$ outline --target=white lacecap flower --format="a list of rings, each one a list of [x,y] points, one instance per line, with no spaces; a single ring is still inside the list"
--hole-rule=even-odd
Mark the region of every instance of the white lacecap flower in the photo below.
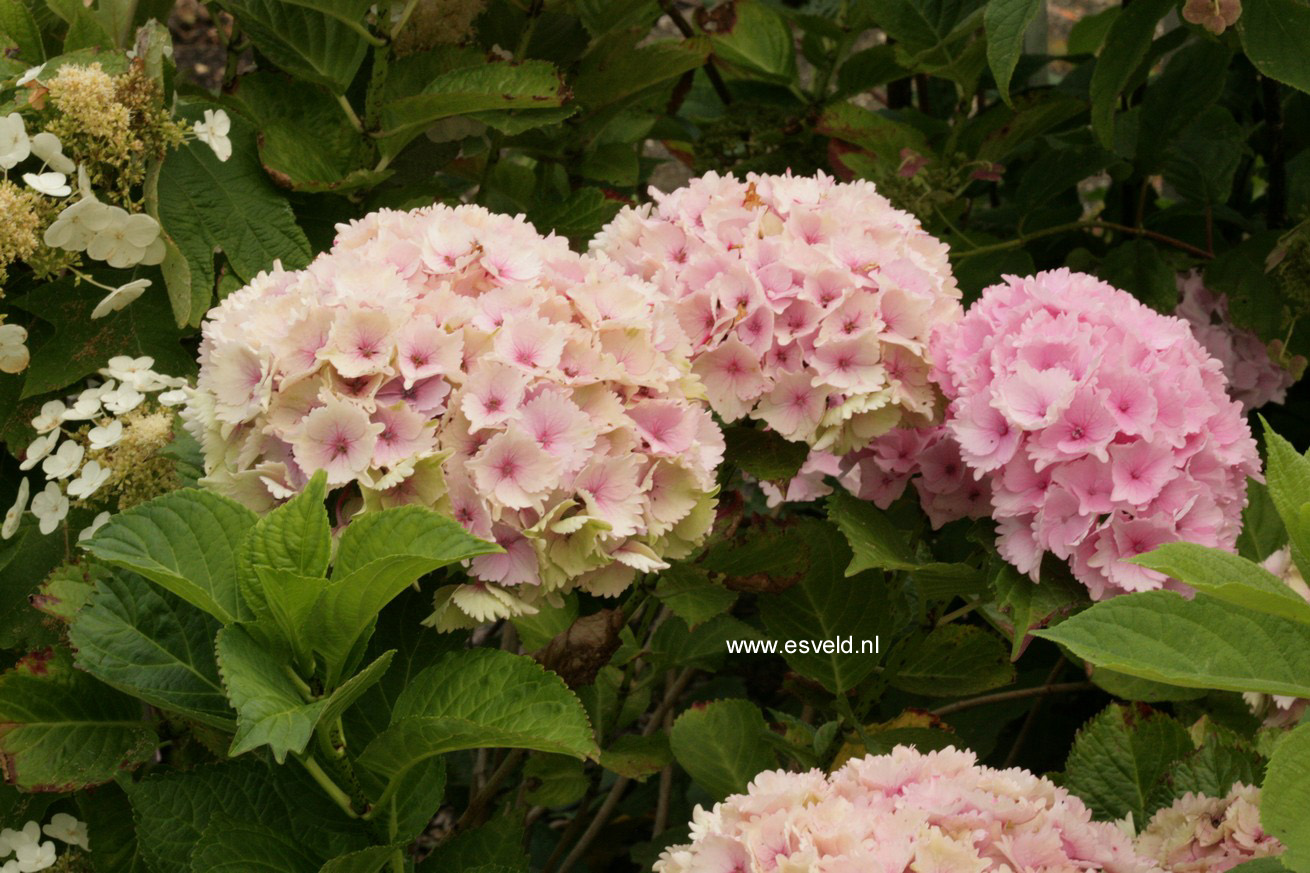
[[[105,408],[117,415],[125,414],[140,405],[145,399],[145,395],[129,385],[123,385],[113,391],[106,394],[102,398]]]
[[[29,187],[45,195],[55,197],[64,197],[70,195],[72,189],[67,183],[67,178],[64,173],[56,172],[48,172],[44,173],[23,173],[23,179]]]
[[[186,403],[189,397],[189,393],[185,387],[179,387],[160,393],[157,399],[160,404],[168,407],[179,406]]]
[[[86,253],[92,258],[105,261],[115,268],[123,268],[139,264],[153,265],[162,262],[165,253],[164,244],[160,236],[160,226],[155,219],[144,213],[130,214],[117,206],[106,206],[101,210],[90,211],[82,220],[83,225],[94,234],[86,245]]]
[[[56,482],[49,482],[44,490],[33,498],[30,510],[36,515],[40,522],[39,527],[41,534],[47,535],[53,532],[68,514],[69,506],[69,501]]]
[[[15,85],[21,87],[31,82],[38,80],[44,69],[45,63],[38,66],[29,68],[16,80]]]
[[[32,427],[41,435],[57,429],[63,419],[63,415],[67,408],[66,404],[59,400],[46,401],[42,406],[39,414],[31,420]]]
[[[51,817],[50,822],[43,826],[42,830],[45,835],[61,841],[65,843],[89,850],[87,826],[72,815],[65,813],[57,813]]]
[[[43,131],[30,138],[31,153],[42,161],[52,170],[61,174],[69,174],[76,171],[77,165],[62,153],[62,144],[56,135],[47,131]]]
[[[228,135],[230,131],[230,120],[224,109],[214,110],[207,109],[204,113],[203,121],[194,122],[193,130],[197,138],[208,145],[220,161],[227,161],[232,155],[232,146]]]
[[[98,319],[123,309],[141,296],[145,289],[151,285],[151,279],[137,279],[116,288],[98,303],[91,313],[91,319]]]
[[[26,345],[27,331],[21,325],[9,324],[0,324],[0,372],[13,374],[21,372],[26,369],[30,360],[30,354]]]
[[[0,117],[0,169],[6,170],[11,169],[30,155],[31,147],[22,116],[17,113],[11,113],[4,117]]]
[[[30,470],[44,459],[53,449],[62,435],[61,431],[55,430],[47,434],[37,437],[28,445],[24,458],[20,465],[21,470]]]
[[[96,234],[92,226],[104,223],[110,210],[116,208],[99,201],[92,196],[84,196],[83,198],[65,208],[44,232],[43,241],[49,246],[69,251],[83,251]]]
[[[78,535],[77,539],[78,543],[84,543],[90,540],[95,534],[110,518],[110,513],[107,511],[100,511],[90,525],[83,529]]]
[[[110,468],[102,465],[97,461],[91,460],[84,465],[78,478],[70,483],[68,487],[68,493],[70,497],[81,499],[88,498],[98,490],[109,478],[112,472]]]
[[[101,412],[101,393],[91,390],[86,390],[80,394],[74,404],[63,412],[62,417],[63,421],[76,421],[87,420],[97,417]]]
[[[65,479],[77,472],[81,465],[85,454],[85,450],[82,444],[69,440],[62,443],[56,452],[45,457],[42,464],[42,469],[48,479],[53,480],[60,480]]]
[[[91,449],[98,451],[106,449],[115,445],[121,440],[123,432],[123,423],[116,419],[105,425],[99,425],[91,429],[87,435],[89,443]]]
[[[25,476],[20,482],[14,503],[6,513],[3,524],[0,528],[0,539],[8,540],[16,533],[21,521],[22,515],[26,510],[30,492],[30,482]],[[0,848],[4,848],[1,843]]]

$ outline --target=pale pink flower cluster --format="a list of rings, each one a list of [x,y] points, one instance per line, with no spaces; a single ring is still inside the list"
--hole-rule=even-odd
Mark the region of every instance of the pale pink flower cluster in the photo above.
[[[531,611],[535,602],[576,586],[602,595],[619,593],[637,573],[663,568],[704,537],[714,516],[715,473],[725,446],[688,364],[689,343],[652,286],[609,265],[571,252],[562,238],[542,236],[520,217],[496,215],[476,206],[437,206],[409,212],[381,211],[340,228],[334,247],[303,271],[262,274],[211,312],[204,326],[198,386],[185,417],[205,448],[207,484],[262,512],[293,495],[314,471],[325,470],[345,512],[414,503],[435,507],[506,551],[474,559],[469,572],[478,582],[442,589],[434,622],[443,627]]]
[[[1256,446],[1238,403],[1228,397],[1221,364],[1205,352],[1182,320],[1157,314],[1128,294],[1085,274],[1056,270],[1024,278],[1011,277],[987,289],[958,326],[934,337],[934,377],[949,401],[947,425],[975,477],[990,477],[1000,553],[1013,565],[1036,580],[1044,552],[1069,560],[1074,575],[1087,586],[1093,598],[1178,585],[1161,574],[1125,560],[1169,542],[1182,540],[1231,550],[1240,529],[1247,477],[1260,474]]]
[[[652,191],[656,205],[625,209],[592,243],[592,250],[620,263],[628,271],[653,282],[675,303],[678,319],[694,345],[695,365],[715,411],[729,423],[746,416],[762,421],[786,438],[842,455],[900,424],[911,426],[933,422],[939,412],[938,395],[929,380],[928,342],[934,328],[961,318],[960,292],[948,265],[947,246],[923,230],[914,216],[896,209],[868,182],[840,183],[821,173],[816,177],[748,175],[745,180],[710,173],[668,194]]]
[[[1178,274],[1177,281],[1180,300],[1174,314],[1187,320],[1200,344],[1222,364],[1228,383],[1228,393],[1248,412],[1269,403],[1284,403],[1287,391],[1295,381],[1292,373],[1272,360],[1267,348],[1253,332],[1235,325],[1231,320],[1226,295],[1207,290],[1199,271]]]
[[[732,795],[709,811],[697,806],[690,828],[691,843],[667,848],[653,868],[656,873],[988,873],[992,871],[1143,873],[1159,869],[1133,851],[1130,838],[1114,824],[1094,822],[1084,802],[1051,782],[1021,769],[998,770],[978,765],[974,753],[951,748],[926,754],[900,745],[889,754],[852,759],[829,777],[817,770],[801,773],[770,771],[759,774],[744,795]]]
[[[1177,799],[1172,806],[1158,811],[1136,840],[1137,851],[1145,857],[1158,862],[1167,873],[1221,873],[1249,860],[1281,855],[1285,847],[1275,838],[1265,833],[1260,822],[1260,788],[1239,783],[1234,785],[1226,797],[1218,798],[1188,793]]]

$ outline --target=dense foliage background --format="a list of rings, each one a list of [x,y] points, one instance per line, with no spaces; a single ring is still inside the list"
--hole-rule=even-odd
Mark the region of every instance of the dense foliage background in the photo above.
[[[760,769],[822,767],[902,743],[973,748],[985,762],[1052,774],[1104,819],[1144,820],[1188,790],[1222,796],[1233,782],[1266,783],[1266,826],[1287,844],[1286,869],[1310,871],[1310,733],[1262,724],[1240,691],[1310,697],[1310,611],[1247,564],[1181,548],[1156,564],[1204,593],[1189,603],[1163,593],[1145,613],[1130,596],[1094,606],[1058,561],[1034,584],[996,556],[991,521],[958,521],[933,532],[912,491],[884,512],[839,490],[824,501],[769,508],[756,482],[790,480],[807,451],[761,430],[732,425],[716,529],[703,553],[646,578],[620,601],[571,594],[565,607],[463,633],[422,628],[431,597],[409,586],[485,548],[452,524],[392,511],[345,530],[333,565],[320,483],[262,521],[194,490],[199,450],[180,433],[156,458],[165,496],[111,519],[88,556],[76,538],[96,513],[76,506],[51,536],[29,517],[0,550],[0,751],[9,785],[0,788],[0,824],[71,812],[88,823],[94,851],[76,862],[97,871],[325,870],[537,871],[647,870],[664,846],[684,840],[692,808],[741,790]],[[1282,366],[1299,371],[1310,346],[1310,130],[1310,6],[1301,0],[1137,1],[1095,9],[1048,8],[1038,0],[728,0],[714,5],[662,0],[216,0],[201,7],[150,0],[0,0],[0,117],[38,104],[41,83],[65,66],[97,62],[114,75],[136,70],[180,132],[221,108],[230,119],[231,158],[156,121],[157,147],[116,203],[156,218],[167,252],[156,266],[116,268],[34,256],[9,263],[0,313],[25,329],[30,365],[0,379],[0,503],[10,505],[43,403],[75,393],[114,356],[148,356],[168,376],[193,376],[199,325],[209,308],[275,262],[298,268],[331,245],[335,225],[375,210],[462,201],[527,218],[582,247],[622,207],[708,171],[816,174],[867,180],[947,243],[966,304],[1001,276],[1064,266],[1096,274],[1164,314],[1178,305],[1177,274],[1195,269]],[[1290,539],[1296,560],[1310,553],[1310,427],[1300,383],[1256,426],[1278,463],[1251,490],[1240,557],[1262,562]],[[727,655],[727,639],[820,639],[880,637],[880,654]],[[106,289],[149,278],[146,293],[121,311],[90,318],[101,298]],[[312,689],[282,666],[330,650]],[[254,615],[280,628],[275,649],[237,624]],[[384,578],[358,597],[350,575]]]

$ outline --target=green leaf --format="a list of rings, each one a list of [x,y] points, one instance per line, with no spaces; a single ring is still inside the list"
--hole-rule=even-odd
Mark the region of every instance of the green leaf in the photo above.
[[[1146,240],[1139,238],[1124,243],[1114,248],[1100,264],[1097,271],[1099,278],[1115,287],[1127,291],[1140,301],[1158,312],[1172,314],[1177,305],[1178,295],[1175,270],[1167,263],[1153,244]]]
[[[442,72],[427,82],[420,93],[391,100],[381,109],[381,147],[386,154],[398,154],[401,148],[435,121],[453,116],[491,110],[528,109],[549,109],[559,107],[565,102],[568,90],[556,68],[546,61],[530,60],[515,64],[482,61],[476,65]]]
[[[1267,455],[1266,474],[1269,495],[1287,530],[1294,560],[1299,566],[1310,567],[1310,528],[1302,514],[1303,507],[1310,501],[1310,460],[1300,453],[1286,440],[1275,432],[1264,421],[1264,431]]]
[[[887,168],[887,175],[893,173],[900,163],[902,150],[907,149],[923,154],[930,153],[927,137],[917,128],[848,102],[830,104],[824,110],[816,126],[817,132],[851,143],[870,153]]]
[[[513,816],[501,816],[475,829],[457,833],[437,847],[433,852],[417,869],[423,873],[527,873],[529,866],[528,858],[523,851],[524,837],[522,825]]]
[[[523,768],[522,778],[529,787],[525,797],[530,804],[551,807],[565,807],[578,802],[586,792],[588,781],[581,761],[570,756],[537,754],[532,756]]]
[[[170,153],[160,169],[159,221],[186,260],[191,289],[169,287],[170,294],[189,301],[187,324],[198,325],[211,297],[214,284],[214,252],[220,249],[237,277],[245,283],[280,260],[285,269],[297,269],[308,264],[312,252],[285,198],[273,187],[258,158],[253,125],[237,114],[231,117],[232,156],[220,162],[208,146],[196,140]],[[205,108],[217,108],[217,104],[195,103],[186,105],[180,113],[187,120],[198,120]],[[175,302],[175,312],[183,309]]]
[[[1095,66],[1090,85],[1090,95],[1092,106],[1092,126],[1102,145],[1109,150],[1114,148],[1115,114],[1119,97],[1134,76],[1150,50],[1155,28],[1160,19],[1176,6],[1176,0],[1140,0],[1124,8],[1111,25],[1104,48]]]
[[[1224,797],[1235,783],[1259,785],[1264,769],[1262,759],[1253,749],[1234,739],[1212,736],[1198,749],[1172,767],[1166,779],[1173,800],[1186,793],[1202,794],[1212,797]]]
[[[796,65],[793,36],[785,20],[773,9],[758,0],[733,0],[716,7],[712,15],[705,16],[702,26],[709,37],[716,58],[729,65],[773,81],[788,84],[796,77]]]
[[[1221,96],[1228,74],[1233,51],[1220,40],[1200,39],[1185,45],[1169,57],[1163,73],[1151,82],[1142,101],[1141,121],[1137,139],[1136,161],[1143,172],[1157,170],[1161,159],[1175,139],[1189,124],[1209,108]]]
[[[227,624],[249,616],[237,588],[237,548],[258,517],[239,503],[207,491],[185,489],[169,493],[112,517],[87,544],[88,551],[105,562],[134,571]]]
[[[60,535],[45,535],[40,532],[35,518],[30,515],[21,522],[13,538],[0,542],[0,648],[28,649],[46,645],[54,641],[51,634],[43,629],[41,613],[36,609],[46,609],[40,597],[42,579],[52,572],[62,575],[59,564],[65,559],[66,548]],[[77,598],[79,591],[67,591],[69,596]],[[52,611],[58,611],[61,607],[55,606]]]
[[[392,713],[392,725],[366,746],[358,763],[390,781],[380,803],[397,787],[397,781],[416,765],[436,755],[458,750],[489,747],[518,748],[593,758],[597,753],[590,725],[581,703],[558,676],[549,673],[529,658],[497,650],[479,649],[449,654],[432,667],[420,672],[398,697]]]
[[[261,162],[276,184],[297,191],[344,193],[358,188],[376,185],[390,175],[389,171],[376,172],[369,168],[376,164],[375,150],[360,132],[354,128],[339,102],[328,90],[270,73],[257,72],[239,77],[235,91],[224,100],[251,118],[259,131],[257,145]]]
[[[589,179],[622,187],[629,187],[636,184],[639,176],[639,162],[636,148],[633,144],[621,143],[602,143],[585,152],[578,166],[579,174]]]
[[[331,582],[315,602],[306,634],[309,643],[327,659],[332,680],[383,607],[427,572],[476,556],[500,551],[500,547],[469,535],[459,524],[425,507],[405,506],[364,515],[348,526],[342,535]]]
[[[1010,81],[1023,49],[1025,33],[1041,7],[1041,0],[990,0],[984,9],[984,25],[986,32],[988,61],[1000,94],[1006,102],[1010,103]]]
[[[24,0],[0,0],[0,33],[9,38],[19,48],[19,55],[32,65],[45,61],[47,57],[39,24]]]
[[[151,725],[143,720],[140,703],[74,668],[70,652],[56,647],[27,655],[0,677],[0,761],[7,781],[24,791],[67,792],[113,780],[121,771],[134,769],[153,755],[157,741]]]
[[[1269,762],[1261,799],[1261,822],[1265,830],[1284,844],[1288,850],[1280,859],[1287,869],[1301,873],[1310,869],[1310,818],[1305,814],[1310,805],[1310,724],[1302,724],[1280,742]]]
[[[364,59],[368,46],[362,21],[369,6],[367,0],[322,0],[315,2],[295,0],[223,0],[222,5],[236,17],[244,32],[261,52],[286,72],[300,79],[330,87],[338,94],[345,92]]]
[[[1310,625],[1310,605],[1282,580],[1257,564],[1225,551],[1190,543],[1177,542],[1165,544],[1151,552],[1129,559],[1133,563],[1162,572],[1216,599],[1253,610]]]
[[[836,97],[849,97],[906,76],[908,72],[897,63],[894,45],[880,44],[851,54],[838,69]]]
[[[1190,601],[1169,590],[1126,594],[1100,603],[1037,635],[1068,647],[1074,654],[1095,664],[1135,676],[1180,686],[1310,697],[1310,626],[1241,608],[1199,594]]]
[[[620,201],[608,198],[599,187],[583,187],[571,192],[568,197],[535,204],[528,214],[530,220],[543,234],[553,231],[558,235],[567,237],[576,249],[581,247],[618,213],[624,204]]]
[[[1029,166],[1020,180],[1015,199],[1027,209],[1034,209],[1045,204],[1053,198],[1073,188],[1085,179],[1100,172],[1116,160],[1114,153],[1093,144],[1087,144],[1042,150]]]
[[[319,869],[318,873],[376,873],[399,851],[403,852],[404,846],[373,846],[337,857],[327,862]]]
[[[859,500],[843,490],[838,489],[828,498],[828,516],[849,542],[853,557],[845,572],[848,577],[871,568],[895,570],[913,569],[918,566],[910,549],[904,533],[896,528],[885,513],[869,502]]]
[[[893,687],[910,692],[930,696],[949,697],[971,695],[1012,683],[1016,676],[1003,641],[993,633],[976,626],[956,624],[949,624],[934,629],[910,652],[889,681]]]
[[[1304,61],[1310,54],[1310,5],[1299,0],[1248,0],[1244,4],[1237,25],[1244,51],[1253,65],[1263,74],[1305,92],[1310,92],[1310,70]]]
[[[543,648],[559,635],[570,627],[578,616],[579,608],[577,594],[566,595],[562,606],[538,610],[535,614],[515,617],[509,619],[518,631],[524,653],[531,654]]]
[[[1229,869],[1228,873],[1285,873],[1289,868],[1285,867],[1279,857],[1265,857],[1241,863]]]
[[[1242,529],[1238,538],[1238,549],[1243,558],[1257,562],[1263,561],[1286,544],[1288,537],[1286,528],[1278,514],[1266,484],[1249,478],[1247,484],[1248,503],[1243,512]]]
[[[747,700],[731,699],[713,701],[701,707],[689,709],[676,719],[670,733],[670,744],[674,757],[691,778],[717,800],[734,793],[743,792],[750,781],[759,773],[777,767],[776,755],[766,736],[768,729],[759,707]]]
[[[881,642],[889,639],[903,621],[904,596],[875,571],[847,579],[841,569],[849,562],[850,552],[841,536],[830,526],[813,521],[805,529],[811,563],[803,581],[778,594],[760,596],[760,613],[772,639],[794,643],[799,651],[787,653],[778,647],[791,669],[818,681],[832,693],[842,693],[858,685],[881,662]],[[800,651],[801,643],[806,643],[809,651]],[[865,651],[866,644],[876,651]]]
[[[1162,803],[1158,786],[1177,762],[1193,752],[1193,744],[1186,728],[1171,716],[1154,712],[1140,713],[1132,708],[1115,704],[1100,713],[1078,732],[1066,763],[1063,786],[1086,802],[1099,820],[1119,819],[1131,813],[1135,822],[1145,823]]]
[[[1122,11],[1122,7],[1115,6],[1092,14],[1084,15],[1074,22],[1067,40],[1067,54],[1072,55],[1094,55],[1100,50],[1112,25]]]
[[[325,576],[328,570],[332,546],[331,529],[324,503],[326,492],[326,472],[317,471],[301,492],[257,521],[243,547],[243,565],[258,565],[291,572],[304,576]]]
[[[877,23],[897,44],[898,62],[912,71],[930,73],[953,79],[970,91],[986,64],[985,42],[971,39],[980,22],[984,3],[979,0],[868,0],[867,4]]]
[[[1036,628],[1044,626],[1055,617],[1065,614],[1088,603],[1087,590],[1070,578],[1047,576],[1039,585],[1007,563],[998,562],[992,584],[996,592],[996,606],[998,611],[1007,614],[1011,624],[1012,641],[1011,660],[1018,660],[1030,633]]]
[[[642,780],[660,771],[673,761],[668,736],[658,732],[648,736],[642,736],[629,734],[618,737],[609,747],[601,752],[599,763],[606,769],[631,779]]]
[[[590,110],[630,100],[645,91],[671,82],[688,71],[703,66],[710,49],[708,41],[700,37],[679,41],[663,41],[637,46],[647,34],[635,32],[615,32],[593,45],[582,59],[572,85],[575,99]]]
[[[374,839],[365,823],[347,818],[298,765],[277,767],[251,757],[218,765],[198,766],[188,770],[164,769],[140,781],[125,784],[135,816],[140,849],[153,871],[187,871],[209,823],[221,817],[266,826],[277,832],[297,836],[324,860],[371,845]]]
[[[774,431],[739,425],[729,425],[723,429],[726,446],[726,458],[750,475],[761,480],[776,482],[784,482],[794,477],[800,470],[809,454],[809,448],[806,444],[790,441]]]
[[[307,847],[305,835],[277,830],[263,823],[233,818],[219,814],[208,823],[191,856],[190,873],[316,873],[321,863]]]
[[[674,614],[685,621],[692,628],[730,609],[738,598],[738,594],[711,581],[703,569],[683,564],[678,564],[661,573],[654,593]]]
[[[303,752],[326,704],[325,700],[307,701],[299,690],[289,654],[281,651],[262,635],[256,636],[245,624],[232,624],[218,633],[216,649],[219,668],[232,705],[237,710],[237,730],[228,753],[234,757],[267,744],[278,762],[282,764],[288,752],[298,754]]]
[[[729,615],[719,615],[691,630],[681,618],[674,617],[664,621],[656,631],[650,643],[651,659],[662,667],[692,667],[712,671],[722,666],[727,653],[727,642],[735,640],[757,640],[762,637],[754,628]]]
[[[213,639],[220,626],[216,619],[131,573],[105,574],[98,578],[88,603],[75,615],[68,633],[78,667],[105,683],[163,709],[176,712],[226,731],[234,728],[233,714],[227,703],[213,655]]]
[[[1167,156],[1164,169],[1165,178],[1185,199],[1205,205],[1221,204],[1229,199],[1237,172],[1247,148],[1245,132],[1228,110],[1220,106],[1212,106],[1192,117],[1191,123],[1184,128]]]
[[[149,869],[139,849],[131,807],[123,790],[117,784],[106,784],[93,791],[79,792],[76,797],[77,817],[86,823],[89,831],[95,833],[95,873],[149,873]]]
[[[24,376],[22,398],[34,397],[76,383],[105,365],[110,357],[122,354],[153,357],[158,371],[184,376],[194,372],[195,364],[191,354],[180,345],[182,335],[173,325],[163,288],[151,287],[131,306],[100,319],[91,319],[89,315],[105,294],[104,290],[86,283],[76,284],[72,276],[43,285],[35,292],[7,302],[51,324],[54,329],[47,339],[32,347],[32,360]],[[92,271],[97,280],[120,284],[128,274],[120,271]]]
[[[1202,698],[1208,693],[1205,689],[1184,688],[1128,675],[1104,668],[1098,667],[1091,674],[1090,678],[1098,686],[1110,694],[1123,700],[1150,703],[1195,700]]]

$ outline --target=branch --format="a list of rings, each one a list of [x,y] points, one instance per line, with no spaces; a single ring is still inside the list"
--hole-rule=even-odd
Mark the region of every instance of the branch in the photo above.
[[[658,0],[661,10],[668,15],[674,25],[685,38],[691,38],[695,36],[695,31],[676,7],[672,0]],[[703,67],[711,84],[722,103],[728,106],[732,101],[732,97],[723,79],[711,60],[708,56]]]
[[[933,715],[940,717],[984,705],[1060,693],[1065,693],[1095,689],[1096,685],[1090,681],[1051,684],[1011,690],[984,695],[955,702],[931,711]]]
[[[1084,221],[1072,222],[1046,228],[1027,234],[1021,234],[1016,239],[951,253],[951,258],[962,259],[983,254],[1020,248],[1032,241],[1044,237],[1073,231],[1103,229],[1151,239],[1208,260],[1214,257],[1212,253],[1184,241],[1145,228],[1137,227],[1096,219]]]

